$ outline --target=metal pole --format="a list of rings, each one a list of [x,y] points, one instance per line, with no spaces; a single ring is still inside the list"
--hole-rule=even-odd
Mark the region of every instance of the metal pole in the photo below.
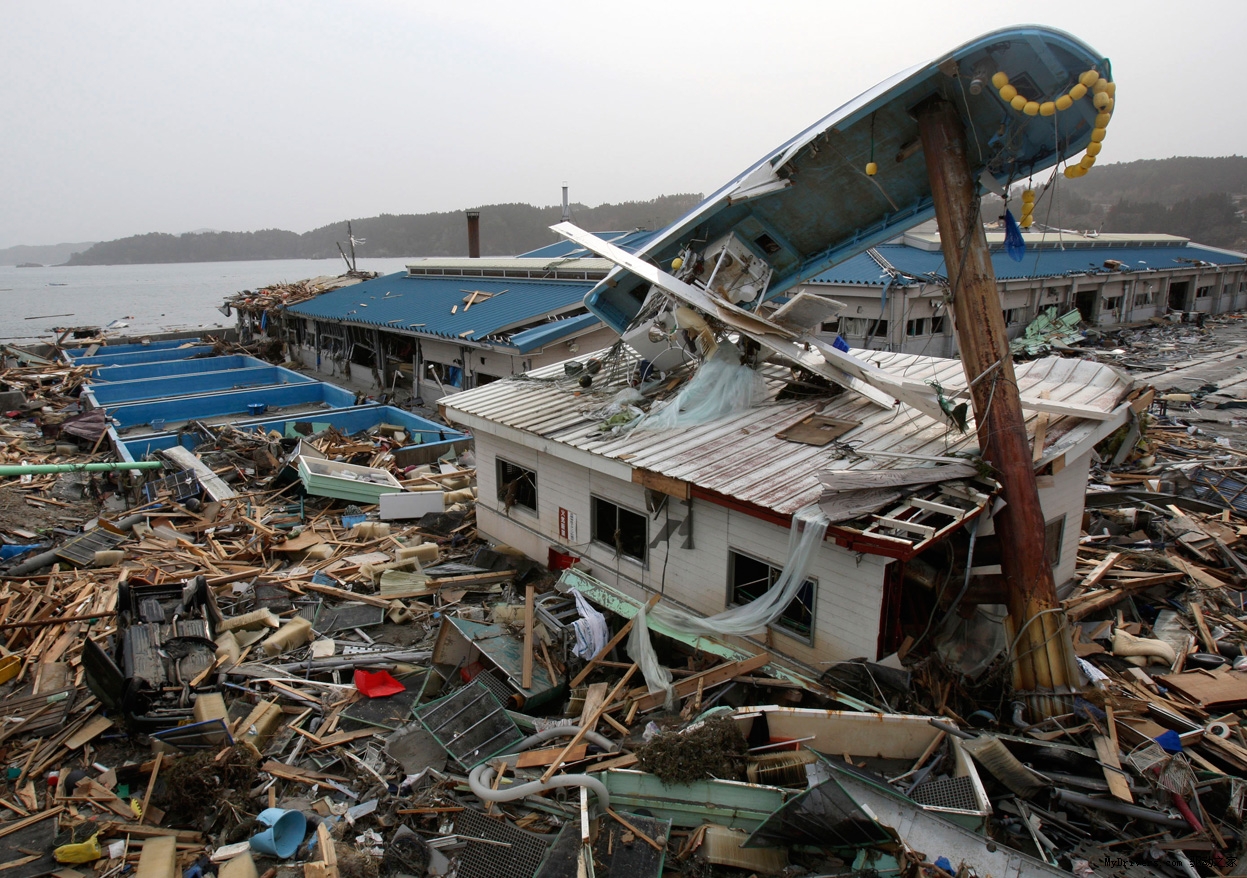
[[[970,385],[979,442],[985,459],[994,467],[1006,505],[993,519],[1001,548],[1001,564],[1007,590],[1013,649],[1012,664],[1014,689],[1027,701],[1034,718],[1063,713],[1066,694],[1076,691],[1078,678],[1070,634],[1056,595],[1053,573],[1046,553],[1045,526],[995,277],[980,218],[969,162],[965,128],[953,104],[938,98],[927,101],[916,111],[951,290],[956,333],[963,364]]]
[[[47,474],[73,472],[105,472],[129,470],[144,470],[161,468],[164,464],[159,461],[122,461],[120,462],[103,462],[76,464],[38,464],[0,465],[0,476],[11,476]]]

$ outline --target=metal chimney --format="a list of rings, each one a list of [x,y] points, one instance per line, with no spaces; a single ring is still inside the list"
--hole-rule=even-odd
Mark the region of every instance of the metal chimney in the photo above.
[[[568,186],[565,182],[562,188],[562,222],[569,222],[571,219],[571,215],[569,205],[568,190]]]
[[[468,236],[468,254],[469,258],[480,258],[480,246],[479,211],[473,210],[466,211]]]

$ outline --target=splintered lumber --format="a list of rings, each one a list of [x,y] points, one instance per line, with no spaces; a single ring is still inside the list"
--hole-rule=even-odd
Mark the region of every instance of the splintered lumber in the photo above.
[[[339,783],[349,783],[351,779],[340,776],[292,766],[270,759],[260,766],[260,770],[279,778],[309,785],[314,785],[328,781]]]
[[[1122,553],[1116,552],[1112,552],[1103,559],[1083,580],[1080,584],[1081,588],[1088,589],[1092,588],[1100,582],[1122,557]]]
[[[548,765],[563,752],[563,747],[552,747],[538,750],[532,750],[519,754],[516,761],[516,768],[529,768]],[[587,751],[587,744],[579,744],[565,756],[564,762],[574,762],[585,758]]]
[[[529,583],[525,588],[524,621],[524,634],[522,664],[522,678],[521,687],[526,691],[531,690],[532,685],[534,658],[534,616],[535,584]]]
[[[376,607],[389,608],[392,603],[392,599],[384,599],[373,596],[358,594],[343,589],[311,583],[300,583],[299,588],[319,593],[345,601],[357,602]]]
[[[660,844],[612,809],[608,808],[606,810],[609,815],[637,837],[654,849],[661,852],[665,850],[665,846]]]
[[[316,850],[322,858],[320,861],[304,863],[304,878],[338,878],[339,874],[335,844],[324,822],[317,825],[316,836]]]
[[[220,501],[236,498],[237,494],[191,451],[179,445],[163,450],[162,454],[184,469],[191,470],[209,496],[216,501]]]
[[[0,828],[0,838],[19,831],[50,817],[57,815],[65,810],[64,806],[58,806],[8,824]]]
[[[1213,654],[1217,654],[1217,645],[1206,622],[1201,606],[1198,601],[1190,601],[1188,608],[1195,622],[1204,649]]]
[[[582,724],[574,736],[567,744],[560,755],[554,760],[541,777],[540,782],[544,783],[549,780],[587,733],[596,723],[600,716],[620,694],[639,667],[635,662],[631,666],[590,718],[588,723]]]
[[[1106,781],[1113,796],[1124,802],[1134,803],[1129,784],[1121,767],[1118,748],[1108,736],[1096,735],[1094,739],[1095,747],[1103,772]]]
[[[745,675],[769,663],[772,657],[767,653],[762,653],[739,661],[721,664],[701,673],[683,679],[675,683],[673,687],[677,698],[683,698],[694,694],[700,689],[704,690],[727,682],[740,675]],[[662,706],[665,699],[665,693],[660,692],[643,695],[635,700],[641,712],[652,710]]]
[[[602,661],[631,631],[635,621],[635,616],[632,616],[608,642],[581,670],[569,683],[569,688],[574,688],[584,681],[596,665]],[[654,594],[647,602],[641,612],[649,612],[661,599],[661,594]]]

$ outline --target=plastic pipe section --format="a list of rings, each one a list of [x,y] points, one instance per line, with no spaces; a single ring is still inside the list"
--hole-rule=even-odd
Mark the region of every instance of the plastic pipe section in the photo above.
[[[560,787],[584,787],[596,796],[599,804],[604,809],[610,808],[610,795],[605,785],[598,779],[582,774],[554,776],[544,783],[539,781],[509,786],[503,789],[493,790],[491,786],[495,772],[491,765],[483,763],[474,768],[469,775],[468,782],[472,792],[485,802],[507,802]],[[523,752],[536,744],[558,737],[573,737],[581,730],[577,727],[567,726],[544,730],[526,738],[516,745],[515,753]],[[607,750],[614,749],[614,743],[597,732],[590,731],[585,733],[584,738],[594,744]]]
[[[1098,798],[1062,789],[1055,789],[1055,796],[1061,802],[1118,814],[1152,823],[1156,825],[1173,829],[1186,829],[1190,827],[1186,820],[1172,817],[1161,812],[1111,799]]]
[[[34,464],[0,465],[0,476],[13,476],[47,474],[73,472],[107,472],[127,470],[144,470],[161,468],[164,464],[159,461],[137,461],[131,462],[119,461],[76,464]]]

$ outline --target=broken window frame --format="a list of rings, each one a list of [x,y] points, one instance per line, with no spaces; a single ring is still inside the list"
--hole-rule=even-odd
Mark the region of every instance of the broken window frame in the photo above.
[[[1059,566],[1062,554],[1066,521],[1067,516],[1063,515],[1045,522],[1045,546],[1050,565],[1054,570]]]
[[[1210,298],[1212,287],[1211,285],[1204,285],[1206,286],[1197,287],[1195,291],[1195,298],[1199,299]]]
[[[424,360],[425,379],[447,387],[462,388],[463,372],[461,367],[430,360]]]
[[[916,318],[908,319],[906,323],[906,336],[910,338],[919,337],[923,337],[928,335],[927,326],[928,318]]]
[[[782,572],[782,568],[756,556],[728,547],[727,592],[727,606],[742,606],[755,600],[772,587]],[[812,646],[815,640],[817,601],[817,578],[808,577],[788,606],[770,627],[784,635]],[[746,600],[740,600],[739,588],[762,585],[762,579],[756,577],[745,583],[738,583],[738,559],[743,559],[756,565],[763,565],[767,570],[765,586]],[[804,625],[792,617],[808,615],[808,625]]]
[[[616,555],[645,566],[648,561],[648,519],[646,515],[602,497],[590,494],[590,501],[592,542],[608,549]],[[619,534],[619,545],[615,541],[615,534]],[[629,535],[623,532],[625,528],[633,532]],[[633,530],[639,527],[639,535]]]
[[[538,500],[537,473],[533,470],[505,459],[500,456],[496,458],[496,488],[497,498],[504,506],[504,510],[509,514],[512,509],[517,507],[535,514],[538,512]],[[517,490],[509,505],[507,503],[507,495],[510,485],[518,479]]]

